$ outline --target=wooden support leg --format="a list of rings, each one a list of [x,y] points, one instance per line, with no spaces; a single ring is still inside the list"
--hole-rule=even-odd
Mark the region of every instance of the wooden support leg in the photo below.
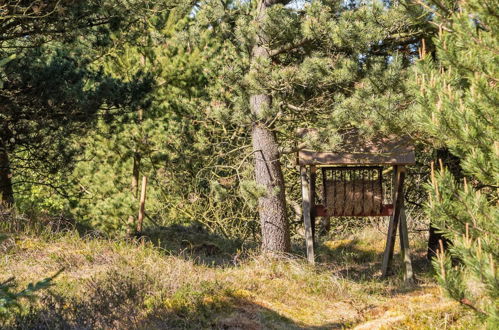
[[[310,195],[311,215],[312,237],[314,246],[314,250],[316,246],[316,220],[315,199],[316,177],[317,176],[316,171],[317,170],[316,166],[311,166],[310,169]]]
[[[382,267],[382,276],[385,277],[387,276],[392,261],[396,237],[396,233],[399,223],[400,216],[403,204],[403,185],[405,177],[405,168],[402,166],[394,166],[393,187],[394,195],[393,193],[394,211],[392,216],[390,219],[385,250],[383,258]]]
[[[306,167],[301,165],[300,170],[302,188],[303,210],[303,215],[305,230],[305,236],[308,262],[311,264],[315,264],[314,249],[313,237],[312,230],[312,209],[311,200],[310,177]]]
[[[400,242],[402,259],[404,264],[404,281],[409,284],[414,284],[414,276],[412,268],[412,263],[410,253],[408,233],[406,216],[404,207],[402,207],[400,217],[399,229],[400,237]]]

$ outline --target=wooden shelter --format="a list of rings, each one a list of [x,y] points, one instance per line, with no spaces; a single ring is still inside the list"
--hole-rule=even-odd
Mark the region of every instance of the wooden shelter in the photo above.
[[[390,216],[386,245],[382,265],[382,277],[387,275],[392,261],[397,229],[400,233],[401,251],[405,269],[405,278],[408,282],[413,280],[413,276],[404,203],[404,183],[406,175],[406,165],[410,165],[415,163],[414,149],[409,138],[381,137],[364,142],[355,130],[342,133],[342,140],[337,149],[329,152],[317,151],[303,149],[297,152],[297,164],[300,169],[302,186],[303,208],[303,214],[308,262],[315,263],[314,250],[315,222],[316,216],[331,217],[351,216],[355,217],[378,216]],[[322,204],[316,204],[316,197],[318,193],[316,185],[318,168],[322,171]],[[393,169],[392,181],[384,180],[383,174],[389,166]],[[301,138],[318,131],[309,129],[300,129],[297,135]],[[385,196],[385,190],[391,190],[391,196]]]

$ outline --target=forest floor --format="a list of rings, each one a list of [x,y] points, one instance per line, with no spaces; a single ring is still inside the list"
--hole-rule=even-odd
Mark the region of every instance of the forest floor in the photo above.
[[[425,258],[424,239],[413,239],[413,261],[417,279],[417,285],[405,285],[402,278],[398,255],[395,255],[394,274],[387,279],[380,279],[380,265],[384,243],[384,235],[378,228],[370,227],[336,240],[322,240],[317,252],[319,261],[315,267],[309,266],[303,257],[291,256],[278,259],[258,255],[252,250],[203,231],[201,227],[174,226],[149,233],[149,241],[126,241],[80,234],[76,230],[33,232],[25,229],[22,234],[9,234],[0,246],[0,282],[14,275],[19,287],[51,275],[64,268],[50,288],[39,293],[36,301],[23,303],[23,308],[3,318],[4,328],[47,329],[63,328],[172,329],[329,329],[344,328],[367,329],[414,329],[479,328],[480,324],[469,311],[443,296],[432,277],[431,267]]]

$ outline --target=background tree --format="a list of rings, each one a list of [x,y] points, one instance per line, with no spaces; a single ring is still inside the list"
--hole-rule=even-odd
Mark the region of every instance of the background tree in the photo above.
[[[103,110],[108,116],[119,104],[122,109],[135,107],[140,104],[149,87],[146,78],[138,74],[133,83],[124,83],[107,76],[91,64],[103,49],[112,46],[109,37],[112,32],[129,26],[135,19],[138,8],[145,6],[141,1],[121,3],[102,1],[6,1],[0,7],[1,22],[0,57],[4,61],[1,69],[0,154],[0,185],[3,202],[13,204],[15,187],[24,184],[44,184],[60,190],[59,184],[46,180],[47,175],[52,175],[62,168],[66,169],[78,151],[75,144],[68,143],[68,137],[80,134]]]
[[[436,61],[429,56],[420,61],[415,79],[419,120],[423,125],[423,129],[432,138],[434,145],[447,147],[453,155],[459,158],[464,178],[458,182],[443,163],[433,175],[427,212],[435,225],[452,244],[446,252],[440,251],[435,263],[439,281],[451,297],[470,307],[488,319],[492,328],[496,327],[499,321],[498,306],[499,283],[497,279],[499,215],[498,210],[499,165],[498,140],[499,125],[497,109],[499,103],[497,89],[499,43],[497,37],[499,25],[497,3],[492,1],[441,1],[422,3],[432,14],[433,22],[439,29],[440,33],[434,41],[436,48]]]
[[[77,166],[74,176],[78,183],[75,188],[79,191],[76,212],[79,219],[90,221],[92,225],[111,231],[125,228],[132,224],[137,210],[138,181],[144,175],[149,178],[148,199],[148,217],[162,224],[179,216],[176,212],[188,198],[196,173],[200,168],[202,156],[208,154],[203,149],[208,147],[196,141],[195,135],[202,136],[200,105],[206,82],[203,70],[207,64],[208,54],[202,54],[200,50],[208,41],[201,36],[194,42],[186,30],[193,19],[188,17],[191,6],[178,7],[173,10],[157,12],[136,24],[133,28],[142,33],[140,38],[133,43],[107,53],[102,62],[108,75],[132,83],[138,73],[145,72],[154,79],[154,87],[149,94],[152,104],[133,112],[120,112],[111,123],[101,119],[85,142],[85,160]]]

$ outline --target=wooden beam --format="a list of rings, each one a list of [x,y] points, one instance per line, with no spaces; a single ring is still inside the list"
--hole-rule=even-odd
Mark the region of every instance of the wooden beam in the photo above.
[[[315,264],[314,249],[311,218],[312,210],[310,194],[311,191],[310,186],[310,177],[306,166],[301,166],[300,171],[302,187],[303,213],[303,217],[305,229],[305,239],[306,243],[307,259],[310,264]]]
[[[387,216],[392,216],[393,214],[393,204],[384,204],[386,205],[382,205],[382,210],[380,214],[372,214],[366,215],[370,217]],[[330,217],[333,215],[328,214],[327,210],[325,206],[320,204],[318,204],[314,206],[313,210],[313,214],[318,217]],[[352,215],[344,215],[347,216],[358,217],[358,215],[350,214]]]
[[[405,167],[401,166],[394,166],[393,183],[393,193],[394,211],[392,216],[390,219],[385,250],[383,257],[382,268],[382,277],[386,277],[390,268],[394,250],[396,235],[396,233],[399,223],[400,216],[403,205],[403,186],[405,178]]]
[[[404,281],[409,284],[414,284],[414,277],[410,252],[409,240],[407,227],[407,223],[405,209],[404,205],[402,204],[401,210],[399,227],[400,241],[402,260],[404,265]]]
[[[409,148],[393,153],[351,153],[339,152],[335,153],[331,152],[319,152],[307,150],[302,150],[298,152],[298,165],[302,166],[313,165],[319,166],[338,165],[409,165],[415,163],[415,155],[413,149]]]

